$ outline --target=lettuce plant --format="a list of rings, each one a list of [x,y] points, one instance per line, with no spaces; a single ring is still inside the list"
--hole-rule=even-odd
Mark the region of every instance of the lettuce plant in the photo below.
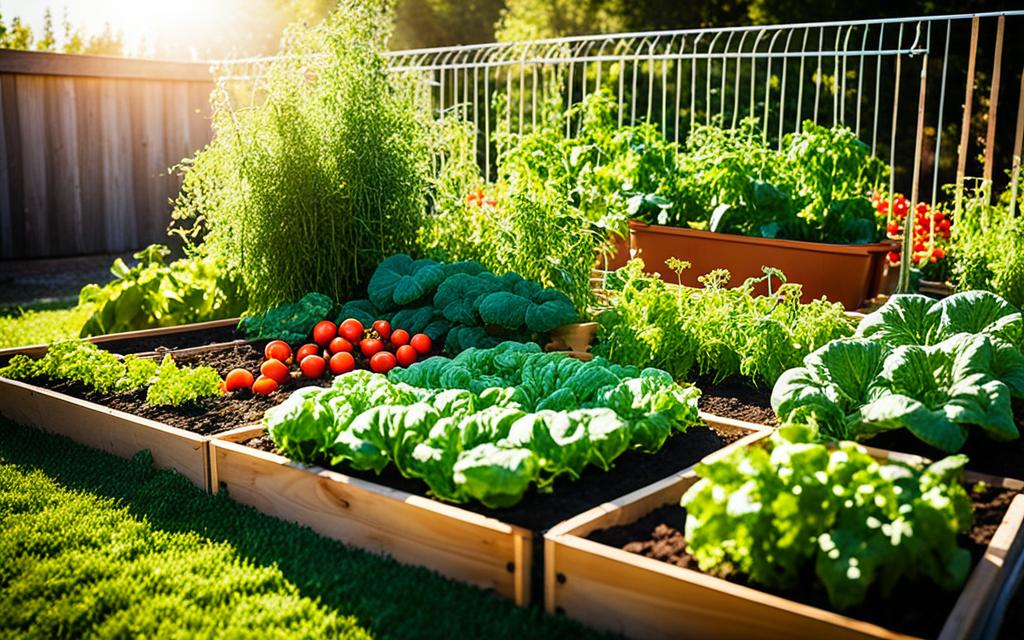
[[[589,464],[607,470],[618,456],[632,447],[656,452],[674,431],[682,432],[698,422],[697,389],[678,387],[665,372],[619,367],[598,359],[585,363],[557,354],[541,354],[537,345],[505,343],[491,350],[470,349],[455,359],[434,357],[389,377],[360,370],[336,378],[329,389],[310,387],[294,392],[286,402],[266,412],[263,423],[281,452],[302,462],[346,464],[357,470],[380,472],[392,464],[403,476],[422,479],[436,497],[453,502],[478,501],[492,509],[515,505],[532,485],[547,491],[558,476],[576,478]]]
[[[931,446],[950,453],[962,448],[972,427],[978,427],[996,441],[1014,440],[1020,435],[1013,419],[1011,397],[1024,397],[1024,356],[1020,349],[1022,323],[1021,313],[997,296],[987,292],[965,292],[937,302],[920,295],[893,296],[885,306],[862,320],[853,338],[832,342],[805,357],[803,365],[784,372],[773,389],[772,406],[782,421],[816,424],[827,437],[863,439],[886,430],[905,428]]]
[[[721,575],[736,573],[748,576],[751,582],[782,589],[795,587],[811,566],[834,608],[845,609],[860,604],[874,587],[887,597],[902,581],[928,580],[949,591],[960,587],[970,571],[971,555],[958,545],[957,535],[969,528],[972,521],[971,503],[961,482],[966,456],[952,456],[923,468],[897,462],[877,462],[859,445],[846,441],[833,448],[814,443],[815,430],[801,426],[786,426],[774,433],[767,447],[742,448],[696,469],[701,479],[684,494],[681,505],[687,509],[685,534],[689,549],[703,571]]]

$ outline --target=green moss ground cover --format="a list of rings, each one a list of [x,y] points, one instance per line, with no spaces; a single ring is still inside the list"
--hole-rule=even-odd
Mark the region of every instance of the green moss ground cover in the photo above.
[[[12,309],[0,310],[0,348],[4,348],[54,342],[59,340],[77,337],[90,313],[87,309],[80,309],[71,305],[66,308]]]
[[[407,567],[319,536],[311,530],[271,518],[230,501],[226,496],[203,494],[176,472],[154,470],[145,451],[129,461],[83,447],[65,439],[0,420],[0,638],[27,637],[256,637],[505,638],[579,638],[587,631],[566,620],[545,615],[537,608],[519,609],[481,590],[451,582],[427,570]]]

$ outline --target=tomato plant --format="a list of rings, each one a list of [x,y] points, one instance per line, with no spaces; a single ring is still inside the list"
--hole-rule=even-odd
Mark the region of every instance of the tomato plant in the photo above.
[[[300,363],[300,369],[304,377],[311,379],[316,379],[321,377],[324,373],[327,367],[327,361],[319,355],[313,354],[305,357]]]
[[[339,352],[331,356],[329,363],[330,369],[333,374],[338,375],[352,371],[355,369],[355,361],[353,355],[348,352]]]
[[[349,352],[353,351],[353,346],[351,342],[342,337],[335,337],[330,343],[328,348],[331,354],[345,351]]]
[[[315,344],[309,344],[304,345],[297,350],[295,358],[297,362],[301,363],[307,355],[315,355],[320,353],[319,347]]]
[[[376,373],[386,373],[395,367],[397,363],[397,360],[394,354],[386,351],[381,351],[374,354],[370,360],[370,369]]]
[[[418,354],[425,355],[429,353],[432,347],[432,342],[429,336],[422,334],[417,334],[411,338],[410,344]]]
[[[390,323],[384,320],[378,320],[373,323],[372,327],[382,341],[387,341],[391,335],[391,328]]]
[[[260,370],[262,375],[272,379],[280,385],[286,384],[290,379],[290,372],[287,366],[282,361],[275,359],[268,359],[261,365]]]
[[[418,354],[414,347],[406,344],[406,345],[399,346],[395,353],[398,364],[404,367],[408,367],[414,363],[418,358]]]
[[[313,330],[313,338],[316,344],[323,346],[328,344],[337,334],[337,328],[335,324],[328,320],[324,320],[316,324]]]
[[[245,389],[251,389],[254,382],[254,376],[248,370],[237,368],[229,372],[225,379],[225,390],[229,392]]]
[[[390,340],[391,344],[396,347],[400,347],[409,343],[410,335],[405,329],[396,329],[391,333]]]
[[[274,392],[277,391],[280,385],[275,380],[264,375],[262,375],[255,380],[252,386],[252,392],[261,395],[269,395]]]
[[[348,340],[353,343],[360,341],[363,337],[364,331],[364,327],[357,319],[349,318],[342,322],[338,329],[338,335]]]
[[[273,340],[265,346],[264,354],[266,359],[276,359],[286,364],[291,362],[292,355],[292,351],[289,345],[285,342],[281,340]]]

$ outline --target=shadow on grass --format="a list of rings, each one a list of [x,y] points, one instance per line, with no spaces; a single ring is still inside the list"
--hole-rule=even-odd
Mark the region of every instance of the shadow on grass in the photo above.
[[[545,615],[538,607],[522,609],[479,589],[449,581],[428,570],[405,566],[320,536],[306,528],[267,517],[222,495],[213,496],[203,493],[176,472],[152,470],[147,455],[141,454],[131,461],[80,446],[74,442],[0,419],[0,463],[38,469],[66,487],[112,498],[159,529],[175,532],[193,531],[209,539],[230,544],[239,555],[259,565],[276,565],[301,593],[344,615],[352,615],[375,635],[396,638],[541,638],[575,638],[594,634],[568,620]]]

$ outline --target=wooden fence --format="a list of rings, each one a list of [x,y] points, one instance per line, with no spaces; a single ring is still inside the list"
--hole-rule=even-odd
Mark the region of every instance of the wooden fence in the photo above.
[[[48,257],[129,251],[153,242],[166,242],[171,199],[176,195],[181,181],[168,170],[206,144],[211,138],[209,98],[213,85],[208,65],[32,52],[0,51],[0,259]]]

